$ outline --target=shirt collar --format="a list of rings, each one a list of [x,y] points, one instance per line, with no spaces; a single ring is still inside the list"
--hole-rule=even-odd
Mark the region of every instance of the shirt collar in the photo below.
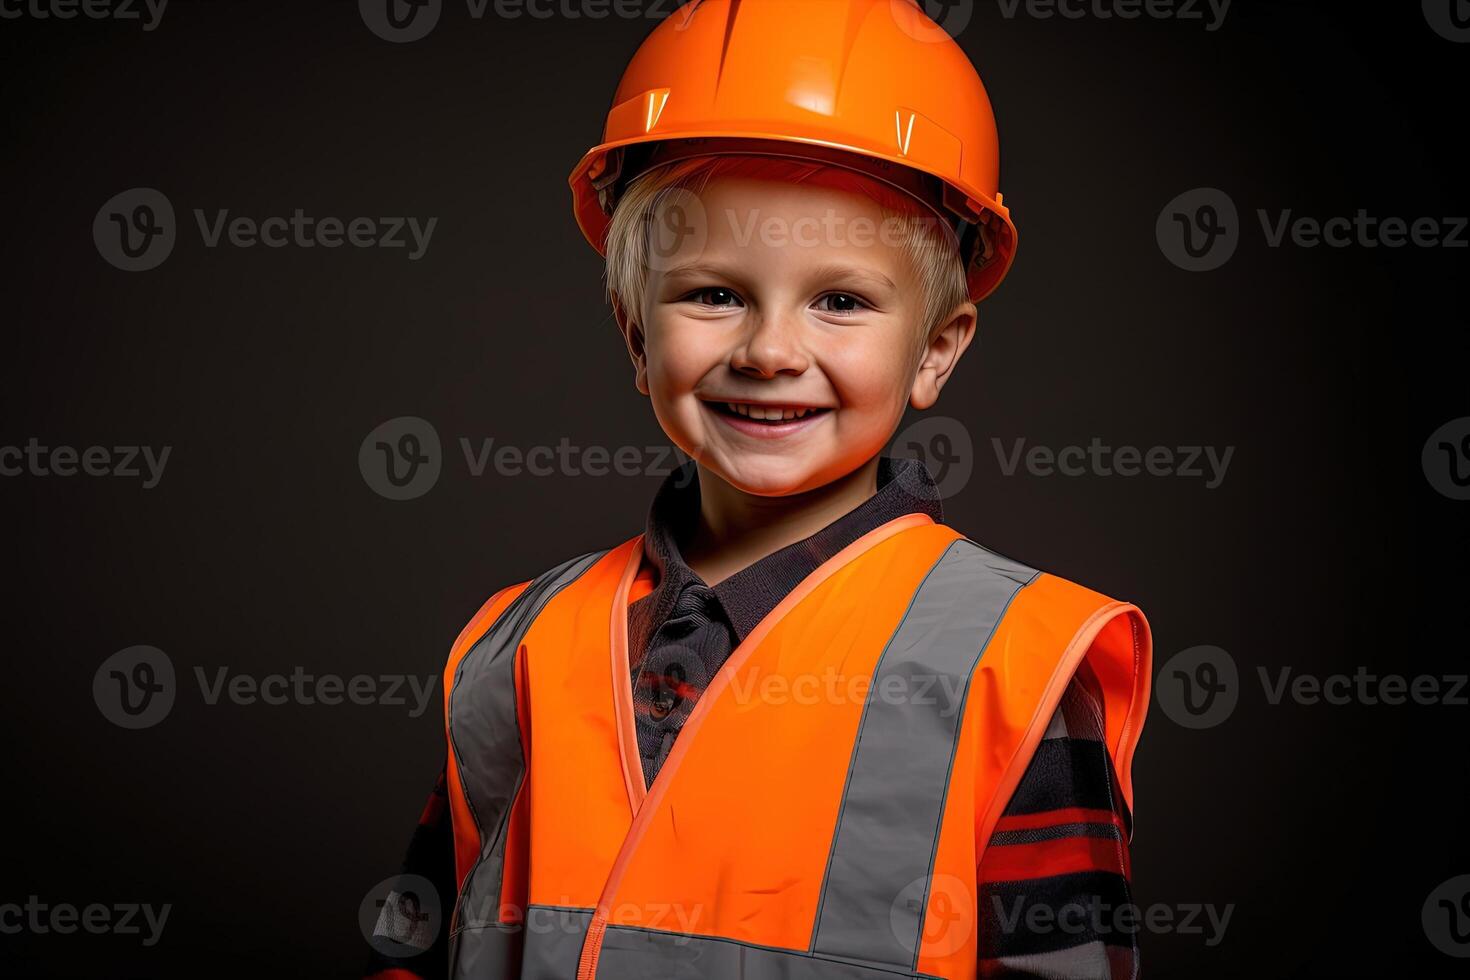
[[[739,643],[796,585],[824,562],[868,532],[896,518],[913,513],[926,514],[937,523],[944,523],[939,489],[923,463],[915,458],[879,456],[876,494],[815,533],[760,560],[717,584],[712,590],[726,614]],[[650,506],[644,540],[644,553],[657,572],[657,586],[638,603],[647,605],[639,619],[656,627],[669,615],[680,592],[691,584],[705,585],[684,560],[677,542],[692,530],[699,513],[700,496],[696,464],[689,460],[665,478]]]

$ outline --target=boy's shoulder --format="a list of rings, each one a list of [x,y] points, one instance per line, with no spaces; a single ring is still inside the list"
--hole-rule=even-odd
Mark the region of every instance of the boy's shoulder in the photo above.
[[[1095,597],[1099,600],[1114,601],[1109,595],[1084,583],[1036,563],[1015,558],[985,544],[952,525],[936,524],[937,528],[956,536],[944,555],[952,561],[964,561],[974,568],[1012,580],[1024,586],[1044,583],[1046,588],[1077,593],[1079,597]]]
[[[490,628],[513,603],[524,598],[527,603],[539,606],[614,551],[624,551],[639,539],[635,536],[614,547],[606,547],[581,553],[555,564],[533,577],[507,585],[494,592],[481,606],[460,632],[451,648],[450,659],[452,664]]]

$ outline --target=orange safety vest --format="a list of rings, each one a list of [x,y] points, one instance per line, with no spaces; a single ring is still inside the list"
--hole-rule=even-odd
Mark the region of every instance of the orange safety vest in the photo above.
[[[1150,648],[1148,625],[1139,609],[995,554],[922,514],[908,514],[864,534],[811,573],[733,651],[700,697],[652,785],[646,787],[637,751],[627,641],[627,603],[643,557],[641,534],[612,549],[581,556],[493,596],[456,640],[445,673],[450,798],[459,893],[451,926],[450,974],[455,978],[769,980],[892,980],[896,977],[974,978],[979,950],[977,872],[985,844],[1029,762],[1071,677],[1085,657],[1103,692],[1107,748],[1131,808],[1130,762],[1147,707]]]

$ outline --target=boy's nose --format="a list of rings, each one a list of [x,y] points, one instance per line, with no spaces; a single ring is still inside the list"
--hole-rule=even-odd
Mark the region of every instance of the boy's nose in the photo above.
[[[781,373],[799,375],[809,367],[809,361],[801,341],[801,327],[799,317],[782,314],[758,314],[748,318],[749,332],[731,355],[731,366],[736,370],[753,377],[772,377]]]

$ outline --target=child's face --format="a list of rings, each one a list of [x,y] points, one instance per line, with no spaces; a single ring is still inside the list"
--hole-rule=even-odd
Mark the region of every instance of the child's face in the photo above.
[[[818,186],[720,176],[697,194],[703,211],[700,229],[656,262],[648,281],[641,336],[623,320],[641,391],[649,395],[661,427],[684,452],[736,488],[763,497],[814,490],[851,472],[886,447],[908,404],[928,409],[973,332],[974,307],[967,303],[928,346],[921,345],[923,303],[911,265],[877,204],[862,194]],[[780,423],[757,421],[729,409],[730,401],[762,415],[807,413]]]

